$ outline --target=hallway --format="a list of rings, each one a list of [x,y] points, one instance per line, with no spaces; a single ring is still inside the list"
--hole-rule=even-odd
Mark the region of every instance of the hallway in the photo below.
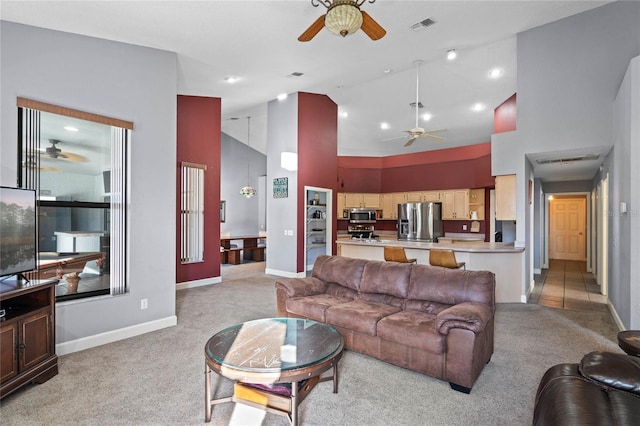
[[[596,282],[593,274],[586,271],[586,263],[581,261],[560,260],[550,259],[549,264],[549,269],[544,269],[540,275],[535,274],[535,286],[529,298],[528,303],[535,303],[545,306],[570,310],[587,310],[604,312],[608,311],[606,296],[600,294],[600,287]]]

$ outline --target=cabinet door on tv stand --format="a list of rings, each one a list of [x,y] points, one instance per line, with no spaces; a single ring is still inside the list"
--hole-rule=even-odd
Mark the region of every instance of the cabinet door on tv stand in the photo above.
[[[21,353],[20,360],[20,372],[37,365],[52,355],[51,328],[51,317],[48,309],[37,313],[21,321],[20,346]]]
[[[0,327],[0,383],[3,383],[14,377],[18,374],[18,361],[15,352],[18,345],[18,326],[16,322],[12,322]]]

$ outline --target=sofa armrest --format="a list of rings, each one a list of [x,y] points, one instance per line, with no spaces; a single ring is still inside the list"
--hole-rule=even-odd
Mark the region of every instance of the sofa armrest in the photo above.
[[[587,353],[582,359],[578,367],[581,374],[591,380],[601,385],[633,393],[640,396],[640,357],[629,355],[607,352],[595,352]]]
[[[436,328],[442,334],[447,335],[452,328],[463,328],[477,333],[483,330],[493,315],[492,309],[488,306],[484,304],[473,302],[463,302],[452,306],[438,313],[436,317]]]
[[[321,280],[314,277],[306,277],[304,278],[283,278],[277,279],[275,284],[276,288],[284,290],[288,298],[297,297],[302,297],[325,293],[327,284]]]

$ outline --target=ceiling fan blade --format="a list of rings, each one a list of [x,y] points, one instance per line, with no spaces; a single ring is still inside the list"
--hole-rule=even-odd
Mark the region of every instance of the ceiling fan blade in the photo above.
[[[298,41],[305,42],[309,41],[314,38],[323,27],[324,29],[324,21],[325,15],[322,15],[313,22],[310,27],[309,27],[298,37]]]
[[[431,130],[426,130],[425,133],[430,133],[428,134],[443,132],[443,131],[447,131],[449,129],[443,128],[439,129]]]
[[[361,27],[362,31],[373,40],[378,40],[386,35],[386,30],[377,23],[369,14],[364,11],[361,11],[362,17],[363,19]]]
[[[413,137],[411,138],[406,142],[404,146],[407,147],[412,145],[413,143],[417,138],[418,137]]]
[[[427,139],[427,138],[436,140],[441,141],[447,140],[446,139],[446,138],[429,134],[430,133],[426,133],[421,136],[421,137]]]

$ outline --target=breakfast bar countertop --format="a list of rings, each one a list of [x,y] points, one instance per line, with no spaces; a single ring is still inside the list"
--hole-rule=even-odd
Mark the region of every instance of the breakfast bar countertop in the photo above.
[[[476,241],[464,242],[457,240],[453,243],[448,243],[442,242],[436,243],[417,241],[402,241],[395,239],[386,238],[378,239],[362,239],[338,238],[336,243],[340,245],[375,246],[391,246],[402,247],[408,249],[420,249],[424,250],[435,249],[451,249],[457,252],[488,253],[506,253],[523,252],[525,247],[516,247],[513,242],[482,242]]]

